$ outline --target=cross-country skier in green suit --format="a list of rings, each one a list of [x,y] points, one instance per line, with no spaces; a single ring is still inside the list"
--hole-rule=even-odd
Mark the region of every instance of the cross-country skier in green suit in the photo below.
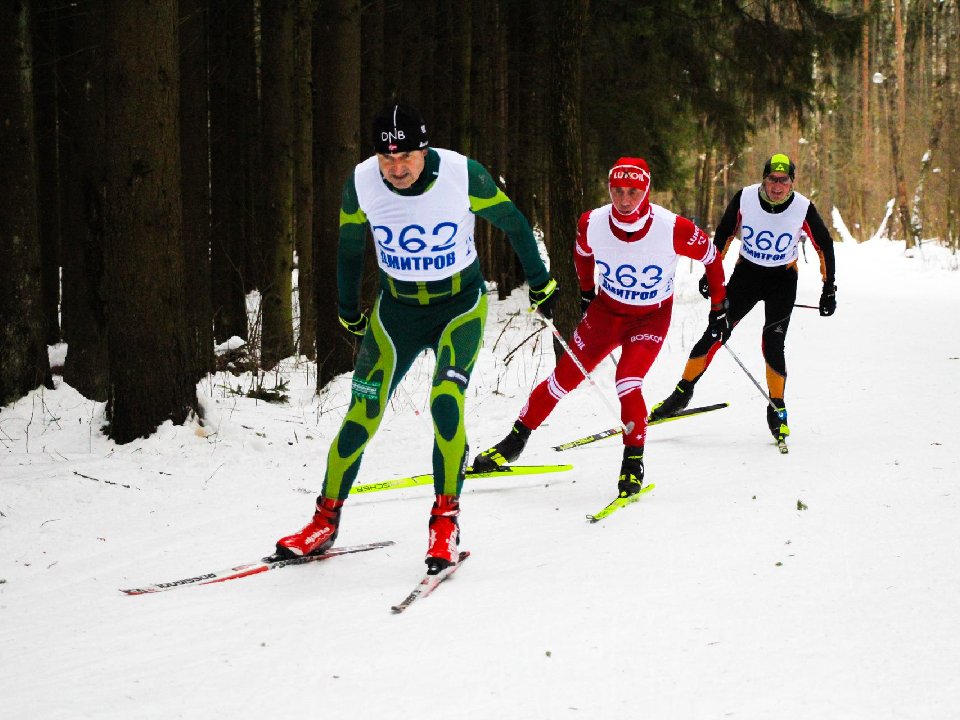
[[[530,288],[530,302],[550,314],[557,286],[540,257],[529,223],[480,164],[454,151],[429,147],[425,124],[417,108],[392,104],[375,115],[372,134],[376,154],[358,165],[343,188],[337,270],[340,323],[351,332],[363,337],[353,378],[351,404],[328,454],[326,475],[313,518],[301,531],[277,541],[280,555],[295,556],[324,553],[336,540],[342,506],[357,476],[364,450],[377,430],[392,392],[422,350],[431,348],[436,358],[430,401],[434,429],[433,464],[435,499],[430,518],[427,563],[433,573],[456,562],[458,557],[460,497],[468,449],[464,423],[464,395],[481,346],[487,312],[486,291],[474,242],[475,215],[505,231],[518,255]],[[372,232],[379,268],[380,292],[369,320],[361,311],[359,301],[367,228]]]

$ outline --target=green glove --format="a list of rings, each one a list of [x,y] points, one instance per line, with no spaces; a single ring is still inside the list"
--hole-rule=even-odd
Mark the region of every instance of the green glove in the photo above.
[[[550,278],[547,282],[537,288],[531,287],[529,291],[529,299],[532,305],[548,318],[552,318],[552,310],[556,300],[557,283],[554,279]]]
[[[338,315],[341,325],[352,334],[363,337],[369,324],[369,320],[367,316],[361,313],[355,319],[347,319],[342,315]]]

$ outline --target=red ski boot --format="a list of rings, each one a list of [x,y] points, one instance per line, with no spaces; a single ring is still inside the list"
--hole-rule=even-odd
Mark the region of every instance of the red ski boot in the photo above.
[[[317,502],[316,511],[310,523],[297,533],[280,539],[276,545],[278,555],[286,557],[295,557],[322,554],[332,546],[337,536],[341,510],[344,500],[332,500],[325,497],[319,497]]]
[[[425,560],[431,571],[438,571],[456,563],[459,558],[458,548],[459,536],[458,518],[460,511],[458,496],[448,495],[437,495],[432,509],[429,525],[429,545],[427,555]]]

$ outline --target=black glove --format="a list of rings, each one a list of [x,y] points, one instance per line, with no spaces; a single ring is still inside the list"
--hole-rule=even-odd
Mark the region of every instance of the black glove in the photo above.
[[[596,298],[596,292],[594,288],[586,291],[581,291],[580,302],[581,312],[582,316],[585,315],[590,304]]]
[[[367,316],[361,313],[352,319],[345,318],[342,314],[338,315],[341,325],[352,334],[363,337],[369,324],[369,320]]]
[[[825,282],[823,288],[819,303],[819,314],[824,317],[833,315],[836,310],[837,305],[836,296],[836,286],[832,283]]]
[[[732,330],[728,313],[729,301],[725,298],[718,309],[712,309],[709,314],[708,331],[715,341],[719,340],[721,344],[725,344],[729,338]]]
[[[556,301],[556,297],[557,283],[551,278],[542,285],[535,288],[531,287],[529,291],[529,298],[531,305],[537,309],[547,318],[552,318],[552,310]]]
[[[709,285],[706,273],[704,273],[699,282],[698,288],[701,295],[705,298],[710,298],[710,292]]]

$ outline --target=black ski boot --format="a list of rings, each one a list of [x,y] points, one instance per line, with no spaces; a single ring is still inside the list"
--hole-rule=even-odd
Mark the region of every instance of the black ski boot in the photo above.
[[[649,421],[655,421],[662,420],[672,416],[686,408],[689,404],[692,398],[695,383],[681,379],[672,393],[663,401],[655,406],[650,414]]]
[[[476,472],[487,472],[494,471],[506,464],[515,461],[521,454],[531,434],[531,430],[517,420],[508,435],[497,444],[477,455],[473,461],[472,470]]]
[[[624,446],[623,458],[618,483],[619,498],[629,497],[640,492],[644,477],[643,446]]]
[[[768,403],[766,410],[766,414],[768,426],[775,440],[781,441],[790,434],[787,417],[788,417],[783,398],[770,398],[777,408],[776,412]]]

